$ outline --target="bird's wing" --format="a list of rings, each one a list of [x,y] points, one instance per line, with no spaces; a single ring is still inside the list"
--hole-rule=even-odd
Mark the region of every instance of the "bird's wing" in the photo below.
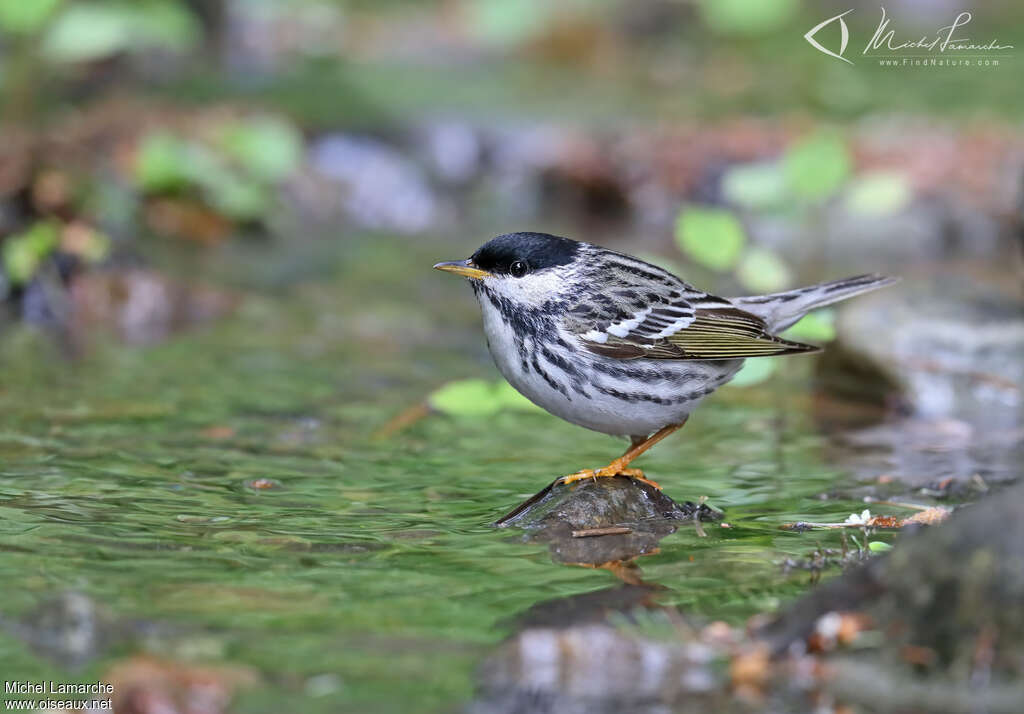
[[[783,339],[769,333],[762,319],[737,307],[729,301],[696,290],[666,273],[676,284],[665,284],[664,277],[652,284],[638,284],[634,275],[628,288],[610,290],[583,298],[568,310],[565,327],[576,335],[586,349],[604,356],[622,359],[718,360],[814,351],[817,347]]]

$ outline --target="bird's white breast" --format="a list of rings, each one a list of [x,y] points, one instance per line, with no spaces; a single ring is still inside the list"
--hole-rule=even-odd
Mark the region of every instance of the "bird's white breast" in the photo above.
[[[667,425],[682,422],[705,396],[730,378],[741,366],[742,360],[707,362],[639,359],[635,360],[619,360],[594,354],[581,347],[576,336],[559,329],[559,335],[570,350],[546,340],[543,346],[555,359],[550,359],[530,335],[517,335],[510,324],[482,292],[478,294],[489,349],[500,372],[520,393],[549,412],[570,422],[600,432],[615,435],[648,435]],[[580,373],[573,378],[558,366],[557,361],[568,363]],[[547,375],[561,387],[556,389],[533,365],[534,359]],[[624,395],[631,396],[644,395],[644,399],[624,399]]]

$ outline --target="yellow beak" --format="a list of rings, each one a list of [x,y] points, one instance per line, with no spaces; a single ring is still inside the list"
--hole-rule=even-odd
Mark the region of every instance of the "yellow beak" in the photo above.
[[[476,279],[481,279],[492,276],[490,272],[476,268],[472,263],[470,259],[460,261],[455,261],[441,262],[434,265],[434,269],[449,272],[469,278]]]

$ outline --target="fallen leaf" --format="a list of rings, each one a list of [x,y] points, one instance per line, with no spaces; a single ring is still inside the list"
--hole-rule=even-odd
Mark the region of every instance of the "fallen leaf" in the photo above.
[[[755,698],[759,698],[763,687],[769,677],[771,661],[769,647],[761,645],[736,655],[730,663],[730,679],[737,694]]]
[[[902,525],[915,524],[921,524],[930,525],[942,522],[948,518],[951,512],[950,509],[939,507],[932,507],[917,513],[903,521]]]
[[[225,425],[214,425],[201,430],[200,435],[206,439],[221,440],[229,439],[235,436],[236,431],[233,427]]]
[[[252,669],[241,667],[219,667],[190,665],[143,656],[137,656],[115,664],[102,679],[113,686],[113,709],[122,714],[222,714],[229,711],[232,698],[238,689],[255,685],[259,680],[258,674]]]

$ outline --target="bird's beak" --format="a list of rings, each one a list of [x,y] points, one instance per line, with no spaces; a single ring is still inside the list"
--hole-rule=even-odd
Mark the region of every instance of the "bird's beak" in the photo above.
[[[460,261],[455,261],[441,262],[434,265],[434,269],[449,272],[469,278],[476,279],[481,279],[492,276],[490,272],[476,268],[470,259]]]

